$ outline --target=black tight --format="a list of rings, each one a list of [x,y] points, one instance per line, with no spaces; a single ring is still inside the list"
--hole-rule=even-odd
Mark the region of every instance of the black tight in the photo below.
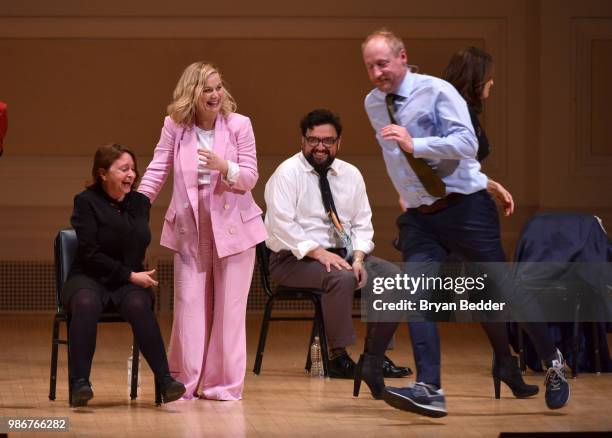
[[[377,356],[383,356],[388,346],[389,341],[391,340],[398,326],[399,322],[371,322],[367,324],[367,330],[366,334],[365,347],[364,351],[369,354]]]
[[[95,350],[98,319],[103,310],[103,305],[98,293],[88,289],[79,289],[70,299],[70,357],[71,367],[70,374],[73,379],[85,378],[89,379],[93,357]],[[151,296],[146,291],[132,291],[125,296],[117,310],[122,317],[130,324],[140,349],[156,377],[159,378],[168,373],[168,363],[160,330],[152,310]],[[110,307],[114,307],[111,302]]]

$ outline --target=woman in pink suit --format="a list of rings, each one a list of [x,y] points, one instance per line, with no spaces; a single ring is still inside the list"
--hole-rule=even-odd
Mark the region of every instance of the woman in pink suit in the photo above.
[[[258,179],[254,133],[249,118],[235,113],[236,103],[225,88],[218,68],[208,63],[196,62],[186,68],[176,86],[153,158],[138,189],[153,202],[159,193],[169,173],[173,170],[173,196],[165,216],[160,244],[174,251],[174,321],[169,347],[169,369],[188,388],[183,399],[199,397],[217,400],[239,400],[242,396],[246,365],[245,313],[255,257],[255,245],[267,237],[261,216],[262,212],[255,202],[250,191]]]

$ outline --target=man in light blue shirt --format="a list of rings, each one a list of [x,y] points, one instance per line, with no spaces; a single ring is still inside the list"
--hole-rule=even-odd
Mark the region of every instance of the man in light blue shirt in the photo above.
[[[387,94],[377,88],[371,91],[365,99],[365,107],[381,148],[388,173],[396,189],[409,209],[434,203],[437,198],[429,194],[409,164],[401,149],[413,154],[415,158],[423,158],[430,167],[440,176],[446,187],[446,193],[471,194],[487,188],[487,176],[480,171],[480,164],[476,158],[478,145],[465,101],[451,84],[435,77],[412,73],[406,68],[406,73],[395,91],[395,116],[399,124],[389,128],[389,117],[385,99]]]
[[[394,34],[384,29],[370,34],[362,45],[362,54],[369,77],[375,87],[365,98],[365,108],[382,151],[388,173],[393,184],[408,209],[396,220],[400,230],[399,245],[407,273],[413,277],[419,276],[424,265],[434,269],[453,251],[474,262],[506,262],[506,257],[502,247],[497,209],[487,190],[487,177],[482,173],[477,159],[478,143],[465,102],[452,85],[440,79],[410,72],[403,42]],[[433,417],[446,416],[445,398],[440,386],[440,342],[435,322],[411,323],[418,383],[404,388],[386,388],[382,396],[387,403],[397,408]],[[538,351],[550,367],[546,381],[546,403],[552,409],[561,408],[569,399],[569,387],[565,378],[563,360],[546,331],[527,331]],[[376,324],[366,342],[361,377],[370,387],[384,385],[382,378],[369,363],[381,355],[394,329],[393,324]],[[482,323],[496,353],[508,350],[505,324]],[[497,288],[504,281],[502,272],[494,272],[488,277]],[[501,377],[507,385],[522,383],[512,379]],[[537,306],[533,306],[531,317],[536,318]],[[512,369],[506,374],[515,376]],[[437,275],[428,271],[426,275]]]

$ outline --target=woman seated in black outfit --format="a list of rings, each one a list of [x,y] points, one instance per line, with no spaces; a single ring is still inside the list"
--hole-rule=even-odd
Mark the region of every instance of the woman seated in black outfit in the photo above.
[[[166,403],[179,399],[185,391],[185,387],[170,376],[162,335],[152,310],[153,294],[149,288],[157,283],[153,277],[154,270],[144,271],[143,264],[146,249],[151,239],[149,224],[150,203],[148,198],[134,190],[139,178],[135,155],[127,148],[113,143],[100,147],[95,153],[92,171],[93,182],[86,190],[75,196],[71,223],[76,232],[78,240],[78,249],[70,274],[61,294],[62,303],[70,314],[70,374],[72,381],[72,406],[86,406],[88,401],[94,397],[89,377],[95,348],[97,324],[100,314],[104,311],[117,311],[130,324],[143,355],[149,364],[161,389],[162,401]]]

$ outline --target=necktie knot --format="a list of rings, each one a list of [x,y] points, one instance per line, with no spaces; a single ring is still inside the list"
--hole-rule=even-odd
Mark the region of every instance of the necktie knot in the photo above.
[[[386,104],[395,106],[395,102],[402,97],[395,94],[391,93],[390,93],[385,96]]]

